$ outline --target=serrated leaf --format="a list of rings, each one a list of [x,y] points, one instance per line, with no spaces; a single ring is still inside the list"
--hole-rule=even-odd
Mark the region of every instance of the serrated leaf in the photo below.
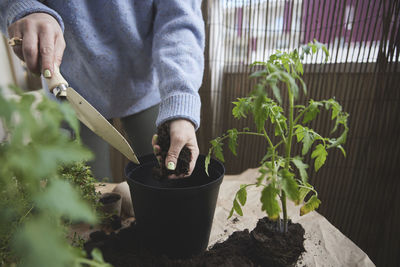
[[[277,86],[276,83],[270,84],[271,87],[273,92],[274,97],[275,97],[279,104],[282,104],[281,93],[280,95],[280,90]]]
[[[268,117],[268,110],[265,105],[265,104],[267,101],[266,96],[262,94],[261,94],[257,96],[254,102],[254,112],[253,110],[255,125],[256,123],[257,130],[259,133],[263,131],[265,123]]]
[[[306,168],[307,169],[309,167],[308,164],[307,164],[303,162],[301,157],[295,157],[291,159],[293,160],[292,161],[299,171],[302,181],[305,182],[308,180],[308,176]]]
[[[236,213],[240,215],[241,216],[243,216],[243,212],[239,204],[236,199],[233,201],[233,207]]]
[[[261,198],[260,200],[262,204],[262,211],[266,211],[266,212],[268,216],[271,220],[276,220],[279,218],[279,214],[281,210],[278,202],[276,198],[277,198],[279,191],[278,189],[272,186],[272,184],[270,184],[264,188],[261,194]]]
[[[239,201],[242,206],[245,205],[247,198],[247,194],[246,185],[244,184],[245,185],[241,185],[240,188],[237,193],[237,197]]]
[[[305,113],[303,119],[303,124],[309,123],[308,122],[313,120],[318,114],[320,112],[319,107],[319,103],[312,101],[311,102],[309,106],[309,108]]]
[[[314,135],[313,131],[307,128],[300,125],[296,125],[295,127],[296,129],[295,133],[297,138],[297,142],[301,142],[300,141],[303,143],[302,150],[302,154],[303,156],[308,153],[314,141]]]
[[[318,208],[321,202],[317,197],[318,196],[313,195],[300,209],[300,216],[302,216]]]
[[[220,140],[220,138],[216,138],[210,142],[212,146],[214,155],[218,159],[222,162],[224,162],[223,150],[222,147],[223,143]]]
[[[321,167],[322,167],[326,160],[328,154],[326,150],[324,145],[320,144],[318,144],[313,152],[312,151],[311,158],[314,159],[315,157],[314,165],[316,173]]]
[[[301,187],[299,190],[299,196],[298,200],[294,201],[295,205],[297,205],[301,204],[304,200],[304,199],[311,190],[307,188]]]
[[[237,129],[231,129],[227,131],[228,133],[229,139],[228,144],[229,148],[236,157],[237,153],[236,149],[238,144],[237,143],[238,132]]]
[[[283,169],[279,171],[279,173],[282,178],[282,188],[286,193],[289,199],[293,200],[294,201],[298,200],[299,196],[298,185],[294,178],[294,174],[289,171],[285,169]]]
[[[234,106],[234,107],[232,110],[232,114],[236,119],[245,118],[246,118],[248,113],[251,109],[252,105],[252,98],[250,97],[246,97],[248,98],[238,98],[236,102],[233,102]]]

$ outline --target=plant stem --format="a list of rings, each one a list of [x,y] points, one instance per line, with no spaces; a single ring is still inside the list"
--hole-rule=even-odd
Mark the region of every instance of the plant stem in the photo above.
[[[289,102],[289,127],[288,136],[286,144],[286,160],[284,169],[288,172],[290,165],[291,153],[291,149],[293,133],[293,126],[294,118],[293,120],[294,106],[294,99],[293,95],[290,90],[290,88],[288,88]],[[281,193],[281,199],[283,214],[284,229],[284,233],[287,233],[288,223],[287,211],[286,202],[286,194],[284,190],[282,190]]]

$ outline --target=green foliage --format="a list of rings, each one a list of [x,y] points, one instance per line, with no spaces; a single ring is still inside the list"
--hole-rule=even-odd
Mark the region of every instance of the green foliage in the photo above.
[[[279,219],[281,210],[277,198],[281,199],[284,225],[283,231],[287,232],[287,223],[286,198],[291,199],[297,205],[304,204],[300,209],[300,216],[317,209],[320,203],[316,191],[308,181],[308,164],[302,162],[306,156],[314,160],[314,170],[318,171],[326,162],[329,149],[334,148],[340,149],[345,157],[346,155],[343,147],[349,130],[347,124],[348,114],[342,111],[341,105],[333,98],[327,100],[317,101],[311,99],[307,104],[295,104],[301,91],[307,93],[306,85],[301,77],[304,71],[302,61],[305,56],[311,56],[321,51],[325,54],[325,61],[328,61],[329,53],[324,45],[315,40],[315,41],[290,52],[278,51],[270,56],[266,62],[256,62],[251,65],[262,67],[251,74],[250,78],[258,79],[254,89],[248,96],[239,98],[234,103],[232,114],[237,119],[245,119],[251,114],[257,132],[232,130],[211,141],[211,146],[206,161],[206,170],[213,154],[219,159],[223,159],[223,144],[226,139],[233,154],[237,155],[237,141],[239,135],[254,135],[265,139],[268,146],[266,153],[261,160],[259,169],[260,175],[254,184],[242,185],[235,196],[229,218],[235,213],[242,215],[243,211],[241,207],[245,204],[247,197],[246,187],[251,186],[263,187],[260,199],[262,208],[273,221]],[[331,134],[335,133],[341,128],[341,133],[336,137],[323,137],[310,127],[309,123],[317,118],[324,109],[331,112],[331,119],[334,123]],[[295,144],[294,139],[302,146],[301,155],[291,155],[292,148]],[[278,142],[274,144],[266,129],[272,127]],[[283,107],[282,91],[285,87],[287,91],[287,104]],[[284,154],[280,155],[280,150],[284,150]],[[308,201],[303,202],[308,196]],[[283,149],[279,149],[282,144]]]
[[[102,205],[99,200],[101,194],[98,192],[96,192],[95,184],[97,181],[93,176],[92,172],[90,169],[90,167],[83,162],[77,162],[68,165],[60,166],[58,171],[62,179],[67,181],[77,189],[84,200],[86,200],[90,205],[92,209],[98,211],[99,217],[104,215],[100,213],[100,209]]]
[[[278,189],[272,184],[267,184],[262,191],[260,200],[262,204],[262,210],[267,212],[268,217],[272,220],[276,220],[279,218],[279,214],[281,210],[278,202],[277,197],[279,194],[279,189]]]
[[[37,93],[23,94],[17,87],[6,91],[0,87],[0,127],[5,131],[6,135],[0,142],[0,265],[9,265],[16,263],[22,266],[81,266],[85,264],[92,266],[107,266],[106,264],[87,259],[84,252],[73,247],[69,244],[65,232],[65,222],[85,222],[93,224],[97,222],[96,216],[89,204],[82,199],[81,195],[67,179],[63,179],[59,167],[90,159],[91,153],[80,144],[79,140],[73,141],[66,132],[61,131],[61,122],[66,121],[76,132],[79,137],[79,125],[73,111],[67,103],[59,103],[48,100],[45,96]]]

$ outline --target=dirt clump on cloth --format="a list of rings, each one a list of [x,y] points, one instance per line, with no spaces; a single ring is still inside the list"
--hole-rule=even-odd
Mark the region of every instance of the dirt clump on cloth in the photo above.
[[[301,254],[305,251],[304,246],[304,229],[300,224],[289,222],[287,234],[283,234],[276,231],[276,223],[271,221],[267,217],[259,220],[254,230],[250,232],[246,229],[242,231],[235,232],[225,241],[221,243],[217,243],[207,251],[202,254],[185,259],[171,259],[164,255],[160,255],[152,253],[150,248],[145,247],[143,242],[140,241],[139,234],[135,222],[132,223],[130,227],[123,229],[120,232],[107,235],[101,232],[95,232],[90,235],[91,239],[84,246],[89,255],[91,250],[97,246],[102,252],[104,259],[116,267],[131,267],[138,266],[142,267],[169,266],[208,266],[206,267],[221,266],[258,266],[273,267],[294,266]]]

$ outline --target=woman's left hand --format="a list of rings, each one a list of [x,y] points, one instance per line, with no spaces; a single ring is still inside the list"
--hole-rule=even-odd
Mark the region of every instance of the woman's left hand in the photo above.
[[[182,149],[186,145],[191,152],[191,160],[189,166],[189,171],[188,176],[190,176],[193,171],[199,154],[199,150],[196,137],[194,125],[190,121],[183,119],[179,119],[171,121],[170,126],[170,147],[165,161],[165,165],[167,169],[171,170],[175,170],[177,164],[177,160]],[[160,147],[156,143],[154,137],[152,143],[154,151],[159,151]],[[184,177],[185,176],[180,176],[176,178]],[[170,178],[175,178],[174,176]]]

